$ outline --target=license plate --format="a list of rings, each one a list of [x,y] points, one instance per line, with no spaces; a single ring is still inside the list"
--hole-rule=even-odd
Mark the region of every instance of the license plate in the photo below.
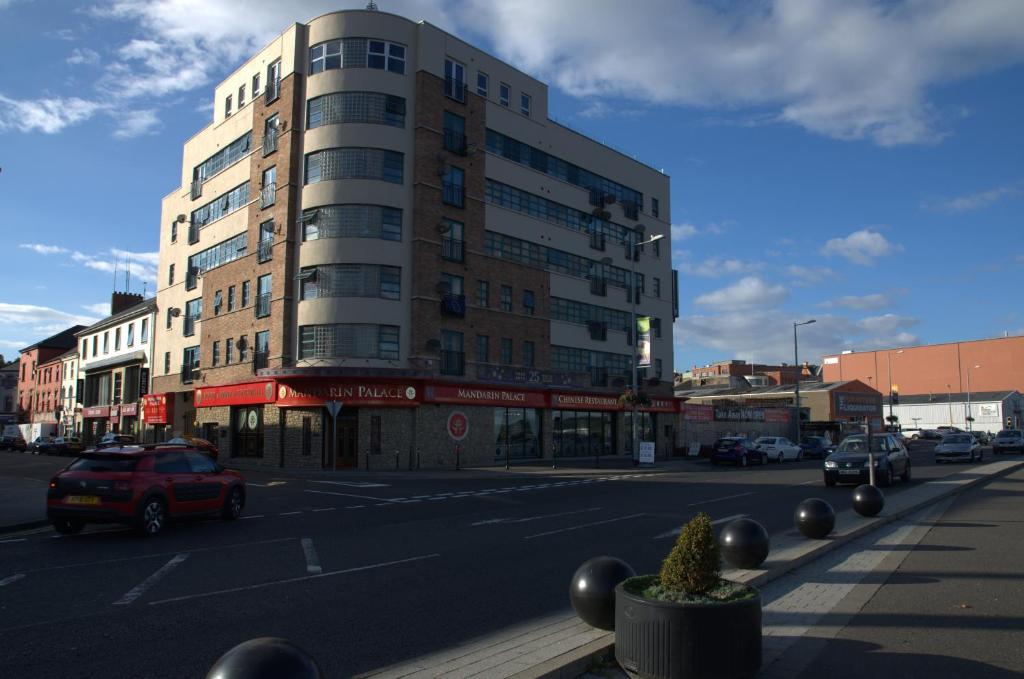
[[[839,474],[844,475],[858,475],[861,473],[860,470],[856,470],[842,469],[844,470],[839,470]]]
[[[100,498],[97,496],[78,496],[73,495],[65,497],[65,503],[70,504],[96,505],[100,505]]]

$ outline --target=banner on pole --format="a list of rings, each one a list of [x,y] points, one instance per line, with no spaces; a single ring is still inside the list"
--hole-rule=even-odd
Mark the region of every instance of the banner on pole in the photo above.
[[[646,316],[637,316],[637,342],[636,346],[638,367],[651,367],[651,347],[650,343],[651,339],[650,326],[651,326],[650,317]]]

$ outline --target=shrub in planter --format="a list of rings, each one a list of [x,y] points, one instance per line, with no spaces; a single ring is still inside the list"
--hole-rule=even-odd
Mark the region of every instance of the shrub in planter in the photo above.
[[[616,588],[615,619],[615,658],[628,675],[645,679],[728,679],[754,676],[761,665],[761,598],[756,588],[722,579],[720,575],[720,551],[709,516],[702,512],[685,526],[657,575],[645,575],[627,579]]]

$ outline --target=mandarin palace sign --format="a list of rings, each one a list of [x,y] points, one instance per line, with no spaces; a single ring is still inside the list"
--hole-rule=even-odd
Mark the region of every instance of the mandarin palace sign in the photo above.
[[[283,407],[291,406],[322,405],[328,401],[342,401],[345,405],[362,406],[417,406],[419,393],[415,387],[405,384],[372,384],[327,383],[320,381],[298,381],[286,383],[278,383],[277,394],[277,405]]]

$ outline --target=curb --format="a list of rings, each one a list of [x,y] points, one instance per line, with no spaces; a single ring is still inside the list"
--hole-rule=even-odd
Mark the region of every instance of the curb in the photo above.
[[[43,519],[23,523],[0,526],[0,535],[8,534],[47,526],[50,524],[49,520]]]
[[[966,490],[1007,475],[1024,467],[1024,461],[1017,461],[1004,469],[970,480],[889,514],[869,519],[862,525],[832,539],[820,540],[800,539],[798,543],[816,543],[804,554],[774,565],[770,569],[762,571],[736,569],[723,573],[723,577],[729,574],[731,579],[755,586],[762,586],[854,540],[929,506],[959,494]],[[513,679],[574,679],[593,665],[614,657],[614,631],[589,643],[515,675]]]

